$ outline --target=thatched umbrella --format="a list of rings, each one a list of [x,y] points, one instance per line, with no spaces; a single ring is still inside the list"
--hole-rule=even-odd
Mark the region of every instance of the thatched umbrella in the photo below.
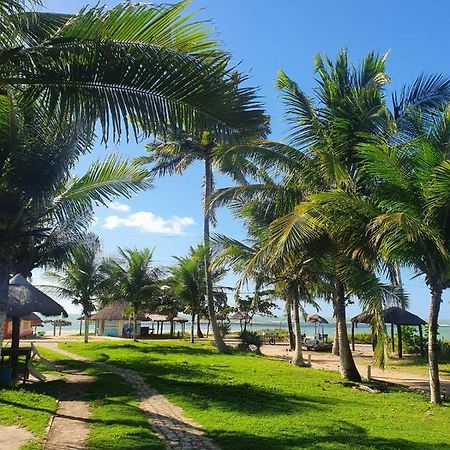
[[[324,338],[324,329],[323,324],[327,324],[329,323],[328,320],[321,316],[317,314],[315,314],[307,317],[307,322],[310,322],[315,324],[315,336],[317,333],[317,327],[321,325],[322,329],[322,338]],[[319,330],[320,332],[320,327]]]
[[[12,318],[12,340],[11,349],[19,348],[20,332],[20,324],[21,318],[25,317],[34,312],[38,312],[45,316],[55,316],[62,315],[67,318],[67,314],[63,307],[30,283],[22,275],[18,274],[9,281],[9,295],[7,313],[7,317]],[[18,358],[13,356],[11,363],[13,376],[14,378],[17,372]]]
[[[403,355],[402,346],[402,332],[401,325],[410,326],[418,326],[420,341],[420,346],[422,357],[424,354],[423,338],[422,325],[426,324],[426,322],[418,316],[406,310],[399,307],[390,307],[383,310],[384,322],[391,324],[391,331],[392,351],[395,351],[394,329],[394,325],[397,325],[398,345],[398,355],[401,359]],[[373,318],[373,314],[368,312],[364,312],[356,316],[351,319],[352,325],[352,347],[354,351],[354,328],[357,323],[362,323],[371,324]]]

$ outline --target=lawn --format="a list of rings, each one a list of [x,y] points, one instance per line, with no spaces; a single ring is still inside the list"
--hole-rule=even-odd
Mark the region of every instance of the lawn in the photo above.
[[[164,450],[164,446],[161,441],[150,428],[144,414],[139,408],[132,389],[120,376],[104,371],[99,368],[76,361],[70,360],[55,352],[40,347],[40,354],[60,364],[84,372],[94,377],[94,381],[88,391],[87,399],[90,403],[91,416],[89,420],[90,427],[89,444],[89,450],[121,450],[125,449],[142,450]]]
[[[217,355],[210,343],[191,344],[173,341],[147,341],[135,344],[129,341],[112,341],[110,342],[72,343],[60,344],[61,348],[101,361],[106,361],[134,370],[143,376],[149,384],[184,408],[187,414],[204,426],[210,436],[225,450],[254,449],[406,449],[450,449],[450,407],[432,407],[425,397],[415,393],[396,391],[374,394],[358,391],[341,385],[337,374],[309,369],[292,367],[286,362],[247,354]]]
[[[35,439],[21,448],[29,450],[41,449],[43,441],[45,437],[45,431],[50,419],[56,410],[58,393],[63,383],[61,380],[57,380],[39,384],[20,386],[13,389],[0,389],[0,424],[7,425],[17,425],[26,428],[35,435]]]

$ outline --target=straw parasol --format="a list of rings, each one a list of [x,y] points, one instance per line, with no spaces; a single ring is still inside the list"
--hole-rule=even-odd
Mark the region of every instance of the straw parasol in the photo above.
[[[398,345],[398,355],[401,359],[403,355],[402,340],[402,326],[417,326],[419,331],[421,355],[424,355],[423,332],[421,327],[427,323],[422,318],[406,310],[399,307],[390,307],[383,310],[384,322],[391,324],[391,331],[392,351],[395,351],[394,329],[394,325],[397,325]],[[351,319],[352,325],[352,349],[355,350],[354,341],[354,327],[359,323],[371,324],[373,317],[373,313],[369,312],[363,312]]]
[[[9,281],[9,295],[7,313],[7,317],[24,317],[34,312],[38,312],[45,316],[57,316],[62,315],[67,318],[67,313],[61,305],[56,302],[46,294],[34,286],[21,275],[17,274]]]
[[[315,324],[315,335],[317,335],[318,328],[319,326],[319,333],[320,331],[320,325],[322,329],[322,336],[324,336],[324,329],[323,324],[327,324],[330,322],[323,317],[317,314],[313,314],[308,316],[306,322],[310,322]]]

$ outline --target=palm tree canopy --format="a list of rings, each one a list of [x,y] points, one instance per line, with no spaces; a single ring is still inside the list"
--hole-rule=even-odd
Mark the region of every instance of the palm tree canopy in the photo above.
[[[4,7],[6,14],[0,26],[0,83],[6,96],[13,98],[18,107],[23,109],[32,103],[39,106],[39,110],[44,119],[56,115],[62,121],[73,120],[77,123],[89,123],[100,122],[105,140],[112,134],[117,140],[125,129],[127,139],[131,131],[137,138],[139,125],[148,133],[165,131],[169,125],[188,130],[198,126],[224,136],[258,126],[262,112],[254,89],[240,87],[240,82],[228,68],[229,56],[220,49],[203,22],[192,20],[192,14],[184,13],[189,2],[183,1],[173,5],[160,5],[122,3],[109,10],[104,7],[85,8],[75,15],[29,12],[16,1]]]

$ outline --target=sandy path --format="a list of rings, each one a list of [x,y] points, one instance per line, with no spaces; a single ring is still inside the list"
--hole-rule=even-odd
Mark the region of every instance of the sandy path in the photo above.
[[[44,450],[86,450],[89,434],[89,402],[82,400],[93,378],[83,374],[69,371],[66,369],[59,369],[64,371],[66,382],[59,397],[58,406],[55,416],[51,422],[44,448]]]
[[[372,378],[383,381],[421,390],[429,393],[429,382],[426,376],[397,369],[381,369],[371,366]],[[312,367],[323,370],[335,371],[339,371],[339,358],[330,353],[314,352],[304,351],[304,358],[307,360],[310,354]],[[358,369],[363,377],[367,377],[368,366],[372,357],[370,345],[356,345],[356,349],[353,353]],[[267,356],[290,359],[292,355],[288,350],[288,345],[264,345],[261,349],[262,353]],[[441,376],[441,389],[450,395],[450,379]]]

